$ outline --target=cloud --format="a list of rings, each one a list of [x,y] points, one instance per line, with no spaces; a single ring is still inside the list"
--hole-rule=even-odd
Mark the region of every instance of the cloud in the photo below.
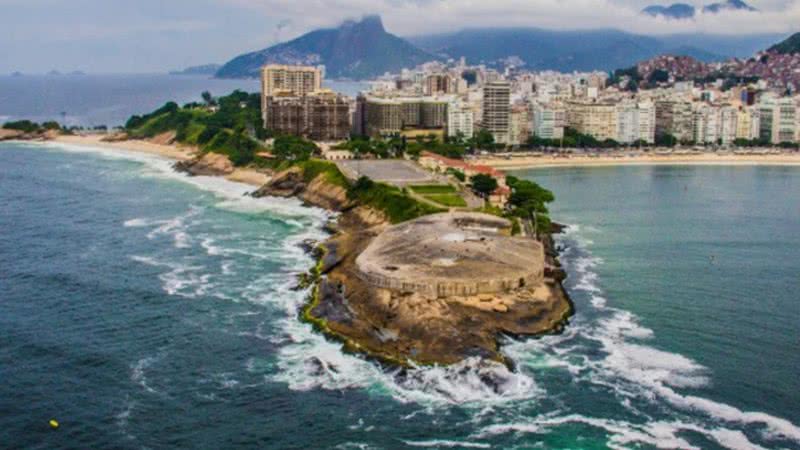
[[[291,32],[296,35],[318,26],[332,26],[345,19],[367,14],[380,14],[390,31],[404,36],[454,30],[466,27],[538,27],[556,29],[582,29],[617,28],[644,34],[667,34],[687,32],[701,32],[723,34],[761,33],[786,33],[800,29],[800,0],[765,0],[751,2],[760,12],[726,11],[716,14],[699,14],[694,19],[680,21],[644,16],[638,12],[646,5],[656,3],[668,4],[672,1],[622,0],[460,0],[313,0],[300,1],[278,0],[223,0],[227,3],[260,11],[269,16],[292,19]],[[709,2],[692,2],[698,7]]]
[[[468,27],[537,27],[553,29],[582,29],[615,28],[635,33],[652,35],[697,32],[724,34],[787,33],[800,30],[800,0],[750,0],[760,11],[756,13],[729,11],[714,15],[700,13],[692,20],[678,21],[644,16],[638,13],[644,6],[654,3],[668,4],[676,0],[306,0],[141,0],[133,1],[83,0],[0,0],[0,30],[4,31],[0,44],[0,72],[80,68],[89,71],[138,72],[163,70],[212,62],[224,62],[232,56],[290,39],[317,28],[335,26],[347,19],[359,18],[366,14],[380,14],[389,32],[404,36],[453,31]],[[713,1],[689,0],[696,6]]]

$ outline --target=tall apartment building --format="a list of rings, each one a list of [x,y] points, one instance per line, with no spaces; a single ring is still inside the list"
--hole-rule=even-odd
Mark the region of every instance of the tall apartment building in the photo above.
[[[642,141],[648,143],[653,143],[655,139],[655,125],[656,121],[655,106],[653,103],[647,102],[638,103],[634,102],[622,102],[616,107],[617,119],[617,137],[614,139],[621,143],[633,143],[638,141]]]
[[[662,100],[655,102],[656,125],[655,128],[655,135],[660,136],[671,135],[679,141],[690,141],[694,140],[694,132],[693,123],[694,117],[692,103],[687,101],[680,101]]]
[[[693,142],[700,144],[715,144],[719,142],[721,138],[720,108],[704,103],[700,103],[695,106],[694,112],[693,131]]]
[[[564,128],[566,124],[566,110],[561,104],[546,104],[534,103],[533,108],[533,133],[538,137],[545,139],[561,139],[564,135]]]
[[[321,89],[322,85],[322,69],[318,67],[304,66],[295,66],[271,64],[263,67],[261,71],[262,111],[262,116],[267,123],[267,98],[280,93],[296,96],[303,96]]]
[[[595,103],[569,102],[567,110],[567,124],[578,132],[592,136],[599,140],[611,139],[616,140],[618,131],[616,104],[610,103]]]
[[[757,109],[750,107],[740,107],[737,112],[736,125],[736,130],[735,139],[745,139],[750,140],[759,138],[760,124],[760,116]]]
[[[330,141],[346,139],[350,133],[350,109],[349,102],[341,96],[330,91],[321,90],[302,96],[295,96],[286,94],[267,97],[265,127],[273,131],[301,136],[318,141]]]
[[[760,138],[774,144],[779,144],[783,142],[798,142],[798,106],[794,98],[789,97],[779,98],[780,99],[770,98],[764,99],[758,106],[760,118]]]
[[[505,144],[509,144],[510,106],[510,83],[506,81],[492,81],[485,84],[483,89],[482,116],[482,127],[491,133],[496,143]]]
[[[475,119],[474,112],[467,104],[453,102],[448,105],[447,114],[447,135],[451,137],[459,136],[459,134],[467,138],[473,137],[474,133],[474,123]]]
[[[354,125],[354,131],[358,134],[373,136],[396,134],[405,129],[443,129],[448,123],[448,102],[432,98],[413,97],[409,98],[389,98],[360,96],[357,101],[356,123]]]
[[[731,145],[736,138],[737,131],[738,109],[730,105],[722,105],[719,110],[719,118],[720,122],[719,127],[719,140],[722,145]]]
[[[527,106],[516,105],[511,108],[509,124],[509,145],[520,145],[526,143],[530,135],[530,129],[529,110]]]
[[[457,83],[449,74],[431,74],[426,77],[423,87],[423,91],[424,95],[431,95],[455,93],[457,90]]]

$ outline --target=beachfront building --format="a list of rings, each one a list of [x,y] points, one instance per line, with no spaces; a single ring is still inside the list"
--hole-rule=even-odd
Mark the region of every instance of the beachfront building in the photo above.
[[[268,64],[261,69],[261,95],[262,117],[266,125],[267,122],[267,99],[278,94],[301,97],[321,89],[323,76],[321,67]]]
[[[262,94],[266,96],[272,96],[278,91],[289,91],[292,95],[302,96],[320,90],[322,86],[322,69],[318,67],[306,66],[296,66],[271,64],[263,67],[261,72]]]
[[[471,138],[474,134],[474,128],[475,114],[471,107],[465,103],[461,102],[453,102],[448,105],[447,116],[447,135],[451,137],[460,136],[467,138]]]
[[[555,103],[541,104],[536,101],[533,105],[533,133],[538,137],[544,139],[561,139],[564,135],[564,129],[566,122],[566,111],[563,105]]]
[[[530,135],[530,130],[529,111],[527,105],[514,105],[511,110],[509,125],[509,145],[521,145],[527,142]]]
[[[693,122],[694,118],[692,102],[680,100],[660,100],[655,102],[655,132],[656,136],[663,136],[670,135],[680,142],[685,142],[693,140],[694,134]]]
[[[693,132],[693,139],[695,143],[702,144],[717,144],[720,138],[720,119],[719,108],[705,103],[698,103],[695,107],[694,111]]]
[[[510,110],[510,83],[506,81],[498,80],[485,83],[483,90],[482,115],[482,125],[484,129],[491,133],[496,143],[501,144],[509,144]]]
[[[358,134],[372,136],[381,136],[392,135],[409,130],[443,130],[448,123],[448,101],[442,98],[434,97],[397,97],[365,96],[358,96],[355,116],[354,131]]]
[[[738,113],[737,108],[730,105],[724,105],[719,108],[720,131],[719,129],[719,142],[723,145],[731,145],[736,138]]]
[[[328,90],[320,90],[301,96],[291,95],[286,91],[280,91],[266,99],[265,127],[275,132],[302,136],[315,141],[333,141],[346,139],[350,133],[350,111],[349,102],[340,95]]]
[[[743,139],[750,140],[759,138],[760,122],[760,117],[757,109],[749,107],[739,107],[737,111],[736,124],[736,130],[735,139]]]
[[[600,103],[592,102],[567,102],[567,124],[580,133],[590,135],[599,140],[617,139],[617,113],[616,104],[611,102],[604,102]]]
[[[760,116],[760,138],[773,144],[778,144],[786,142],[798,142],[798,107],[794,98],[788,97],[781,98],[766,98],[758,105],[758,109]]]
[[[615,139],[619,142],[629,144],[638,142],[653,143],[655,139],[655,107],[653,103],[647,102],[637,103],[633,101],[626,101],[618,104],[616,110],[617,135]]]

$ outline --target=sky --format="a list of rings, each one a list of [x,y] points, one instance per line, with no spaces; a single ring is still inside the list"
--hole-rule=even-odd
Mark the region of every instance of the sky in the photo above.
[[[641,34],[664,34],[699,32],[722,34],[769,33],[790,33],[800,31],[800,0],[754,0],[747,2],[760,10],[756,13],[730,12],[713,15],[700,14],[695,19],[680,21],[644,17],[638,13],[645,5],[670,3],[650,0],[286,0],[0,0],[0,74],[13,72],[40,73],[52,70],[67,71],[79,70],[94,73],[129,73],[162,72],[206,63],[223,63],[237,55],[290,39],[317,28],[335,26],[345,19],[358,18],[367,14],[380,14],[389,33],[405,36],[451,31],[469,27],[496,27],[519,26],[555,29],[583,29],[614,28]],[[704,1],[687,1],[701,7]]]

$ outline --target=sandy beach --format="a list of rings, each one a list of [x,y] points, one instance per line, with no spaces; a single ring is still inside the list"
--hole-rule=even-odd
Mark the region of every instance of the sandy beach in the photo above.
[[[800,153],[762,154],[705,153],[665,155],[661,154],[637,155],[624,155],[594,156],[580,155],[558,156],[546,155],[505,158],[501,157],[483,157],[470,161],[476,164],[487,165],[498,169],[509,170],[555,167],[590,166],[643,165],[800,165]]]
[[[129,140],[113,142],[102,141],[105,135],[65,135],[54,138],[54,142],[84,146],[103,148],[110,148],[127,151],[157,155],[179,161],[191,160],[197,153],[197,148],[189,146],[183,146],[171,144],[162,144],[141,140]],[[253,169],[237,168],[233,172],[224,177],[229,180],[261,187],[270,179],[269,175]]]

